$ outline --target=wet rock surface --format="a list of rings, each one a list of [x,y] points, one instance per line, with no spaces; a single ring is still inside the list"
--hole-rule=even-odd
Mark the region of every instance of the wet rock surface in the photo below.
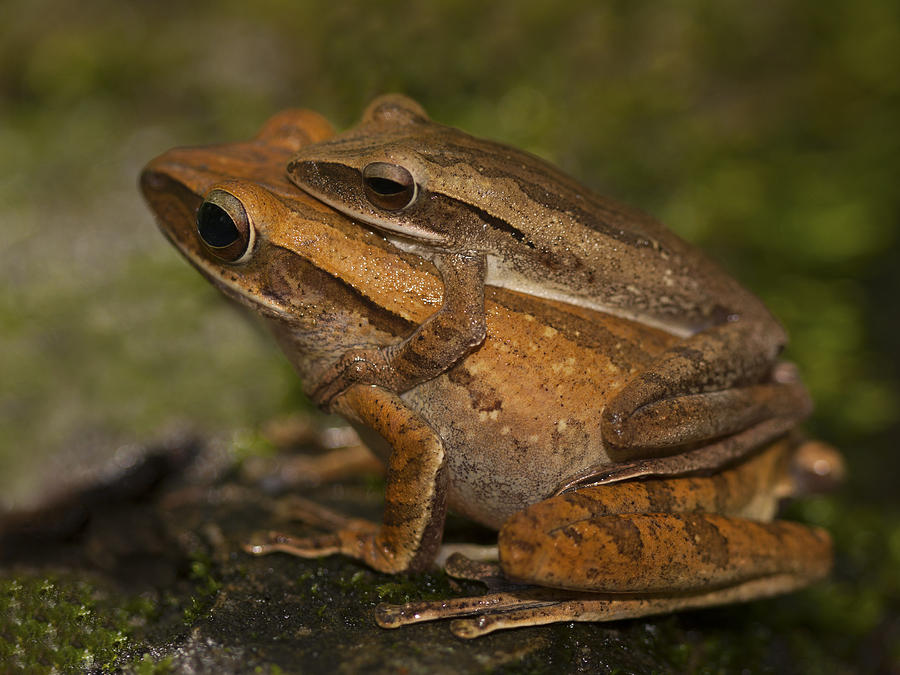
[[[83,650],[59,667],[62,672],[297,672],[453,673],[458,672],[612,672],[693,671],[716,667],[776,668],[783,672],[802,671],[809,663],[797,639],[812,640],[814,631],[802,624],[812,606],[797,597],[653,620],[598,624],[567,624],[502,632],[469,642],[452,636],[445,621],[385,631],[373,623],[375,604],[484,592],[477,584],[451,580],[440,572],[396,577],[379,574],[343,557],[303,560],[280,554],[254,558],[241,550],[256,532],[274,528],[305,534],[305,525],[286,522],[278,509],[284,495],[301,489],[305,496],[354,516],[378,519],[382,485],[377,475],[300,488],[279,482],[264,468],[283,469],[284,456],[240,464],[221,444],[181,438],[136,453],[125,466],[99,476],[93,484],[71,490],[29,513],[7,514],[2,524],[0,578],[11,584],[13,601],[0,611],[0,634],[8,645],[18,640],[19,649],[7,649],[7,657],[24,672],[40,672],[62,654],[49,643],[63,641],[57,628],[38,640],[23,637],[28,588],[34,588],[36,608],[47,604],[47,583],[60,594],[49,604],[60,608],[74,601],[73,615],[91,616],[97,623],[64,639]],[[453,541],[487,541],[492,534],[451,518],[446,538]],[[778,622],[768,625],[773,607],[796,619],[796,633],[779,634]],[[70,593],[73,586],[89,588],[84,596]],[[63,620],[49,613],[42,623],[52,624]]]

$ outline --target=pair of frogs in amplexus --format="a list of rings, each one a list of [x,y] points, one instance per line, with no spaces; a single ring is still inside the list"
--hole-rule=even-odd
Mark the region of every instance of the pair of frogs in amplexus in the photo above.
[[[792,364],[777,361],[787,336],[762,302],[690,245],[648,215],[593,193],[542,159],[431,121],[418,104],[400,95],[374,100],[357,127],[336,136],[323,118],[309,111],[286,111],[273,118],[250,142],[170,151],[148,164],[141,186],[167,237],[216,287],[264,316],[315,403],[350,420],[388,467],[382,523],[349,519],[300,499],[294,501],[296,517],[330,531],[303,539],[273,532],[247,550],[257,554],[281,551],[308,558],[340,552],[387,573],[422,570],[439,557],[446,508],[500,531],[493,564],[454,554],[445,563],[448,573],[494,583],[496,592],[473,598],[379,606],[375,616],[382,627],[452,616],[456,634],[471,637],[502,628],[562,621],[612,620],[763,597],[799,588],[826,576],[831,564],[831,538],[820,529],[774,519],[778,500],[839,476],[840,455],[823,444],[801,440],[793,429],[811,410],[810,399]]]

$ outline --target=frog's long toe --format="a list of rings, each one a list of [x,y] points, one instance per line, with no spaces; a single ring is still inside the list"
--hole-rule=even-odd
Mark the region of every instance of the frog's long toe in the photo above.
[[[484,615],[494,612],[502,612],[526,604],[532,607],[554,604],[545,600],[527,597],[531,594],[507,593],[493,593],[480,596],[457,598],[440,601],[422,601],[406,603],[401,605],[381,604],[376,607],[375,618],[379,626],[386,628],[395,628],[408,624],[473,615]],[[535,593],[542,594],[548,589],[536,589]]]
[[[298,538],[278,532],[270,532],[265,535],[265,540],[258,543],[252,543],[244,545],[244,551],[257,556],[280,552],[304,558],[313,558],[338,553],[342,550],[340,537],[335,534],[328,534],[305,538]]]
[[[296,495],[292,495],[281,500],[276,507],[276,512],[279,518],[299,522],[331,532],[346,529],[351,529],[363,532],[375,532],[379,526],[375,523],[364,519],[351,518],[341,513],[320,505],[315,502]]]

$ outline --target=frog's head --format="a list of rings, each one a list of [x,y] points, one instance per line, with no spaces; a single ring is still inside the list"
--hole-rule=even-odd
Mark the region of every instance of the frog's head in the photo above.
[[[339,343],[356,340],[388,341],[409,331],[414,322],[423,320],[440,303],[441,285],[431,264],[395,250],[388,242],[297,189],[287,179],[284,168],[290,156],[305,144],[327,137],[331,129],[320,116],[306,111],[287,111],[270,120],[252,142],[172,150],[149,162],[141,176],[141,188],[165,236],[206,277],[224,293],[273,321],[277,333],[288,333],[291,340],[327,342],[333,350],[347,349]]]
[[[298,194],[285,178],[283,167],[293,152],[305,145],[329,136],[332,130],[323,118],[309,111],[285,111],[272,118],[252,141],[245,143],[173,149],[150,162],[141,174],[141,188],[164,234],[193,265],[227,295],[266,314],[286,315],[297,301],[297,288],[287,289],[273,277],[273,269],[286,270],[298,266],[302,250],[291,241],[284,241],[288,223],[308,216],[310,220],[324,220],[322,207]],[[297,222],[297,232],[303,232],[303,222]]]
[[[419,104],[401,95],[387,95],[378,98],[368,107],[357,127],[333,137],[301,148],[288,165],[288,174],[294,183],[318,199],[352,217],[412,242],[413,250],[493,250],[486,242],[492,239],[512,247],[528,238],[526,234],[516,229],[516,223],[537,210],[552,207],[564,212],[582,208],[585,189],[552,165],[531,154],[492,141],[476,138],[458,129],[433,122]]]
[[[430,121],[424,109],[409,98],[394,94],[377,98],[367,109],[357,127],[336,137],[301,148],[288,165],[288,173],[294,183],[321,201],[356,219],[423,244],[439,247],[452,243],[439,224],[450,221],[442,215],[434,224],[421,207],[429,202],[427,192],[434,182],[432,172],[420,151],[424,146],[425,138],[444,128]]]

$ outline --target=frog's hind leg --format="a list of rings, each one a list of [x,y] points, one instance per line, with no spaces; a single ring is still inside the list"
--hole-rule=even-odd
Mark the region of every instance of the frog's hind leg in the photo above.
[[[738,321],[719,325],[696,334],[662,354],[646,369],[625,385],[604,408],[601,418],[602,435],[618,461],[665,454],[667,449],[708,443],[733,435],[739,446],[714,469],[784,433],[810,413],[812,408],[808,394],[792,364],[775,362],[783,341],[783,332],[767,322]]]
[[[503,628],[566,621],[611,621],[760,598],[797,589],[826,576],[831,564],[831,540],[825,531],[785,521],[769,522],[778,496],[786,493],[781,477],[790,470],[792,445],[785,439],[732,469],[712,476],[659,479],[595,486],[559,495],[529,507],[510,518],[500,531],[499,548],[502,571],[511,582],[536,586],[509,587],[483,597],[378,608],[378,623],[389,627],[418,621],[476,614],[476,618],[454,622],[452,628],[459,636],[472,637]]]
[[[601,622],[630,619],[751,600],[791,591],[803,586],[794,575],[779,576],[749,581],[739,585],[696,594],[607,594],[570,592],[529,586],[522,590],[441,601],[412,602],[401,605],[379,605],[376,609],[376,621],[384,628],[394,628],[412,623],[451,618],[451,632],[461,638],[476,638],[498,630],[565,622]]]
[[[766,523],[709,514],[629,514],[609,516],[593,521],[580,521],[545,532],[531,530],[527,509],[516,522],[503,528],[500,547],[503,571],[515,581],[533,584],[481,596],[438,601],[378,606],[375,620],[383,627],[392,628],[416,622],[452,618],[451,629],[458,637],[473,638],[501,629],[574,621],[585,622],[621,620],[758,599],[799,589],[826,576],[831,565],[831,540],[824,531],[785,521]],[[527,541],[516,538],[522,528],[527,531]]]
[[[797,587],[823,577],[831,566],[830,538],[825,531],[786,521],[765,522],[773,518],[779,497],[788,492],[796,447],[790,439],[784,439],[731,469],[709,476],[657,479],[595,486],[556,496],[531,506],[508,519],[499,535],[500,560],[506,576],[516,581],[566,589],[610,593],[674,594],[702,594],[768,578],[795,577]]]
[[[777,586],[799,587],[824,577],[831,566],[831,539],[821,530],[786,521],[766,523],[708,513],[643,513],[621,514],[572,522],[563,526],[535,531],[525,519],[506,524],[500,535],[500,559],[505,574],[514,581],[564,589],[612,593],[670,594],[702,594],[711,589],[719,590],[769,578],[779,580]],[[793,584],[786,582],[787,577],[795,579]]]

